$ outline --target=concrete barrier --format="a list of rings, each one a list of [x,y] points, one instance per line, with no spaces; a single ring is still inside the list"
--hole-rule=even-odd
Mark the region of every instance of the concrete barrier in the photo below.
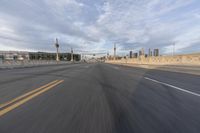
[[[134,67],[138,67],[148,69],[154,69],[167,71],[176,72],[186,73],[191,74],[200,75],[200,54],[189,54],[187,55],[166,56],[150,57],[148,57],[141,56],[138,58],[129,59],[113,60],[107,60],[106,63],[108,63],[122,65]]]
[[[147,57],[141,56],[137,58],[126,59],[116,60],[108,60],[105,62],[110,63],[114,63],[118,64],[122,63],[133,64],[139,64],[156,65],[200,65],[200,53],[196,53],[198,54],[189,54],[183,55],[167,56],[163,56],[151,57]]]
[[[42,61],[38,60],[34,60],[30,61],[29,60],[23,61],[15,61],[11,60],[13,61],[6,61],[0,62],[0,69],[13,68],[29,67],[40,66],[49,65],[64,64],[69,64],[73,62],[60,61],[58,63],[57,61],[41,60]]]

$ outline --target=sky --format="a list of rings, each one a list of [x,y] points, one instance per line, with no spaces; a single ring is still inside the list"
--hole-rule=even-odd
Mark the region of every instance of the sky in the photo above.
[[[113,53],[113,45],[116,44],[118,54],[126,54],[129,50],[137,51],[142,48],[147,52],[150,47],[152,49],[159,48],[162,55],[171,54],[173,50],[173,44],[175,44],[175,52],[178,54],[200,52],[200,0],[0,0],[0,50],[11,50],[34,51],[54,52],[55,48],[54,44],[57,37],[60,45],[60,51],[65,52],[73,48],[75,52],[106,52]]]

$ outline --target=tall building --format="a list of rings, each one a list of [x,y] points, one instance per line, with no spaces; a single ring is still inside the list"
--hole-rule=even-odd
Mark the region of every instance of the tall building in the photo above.
[[[137,58],[138,57],[138,53],[134,53],[133,56],[133,58]]]
[[[159,49],[154,49],[153,54],[155,56],[159,56]]]
[[[152,52],[150,48],[149,47],[148,56],[152,56]]]
[[[145,55],[145,52],[143,47],[141,50],[142,55]]]
[[[139,56],[145,55],[144,48],[142,48],[139,52]]]
[[[133,56],[133,58],[137,58],[138,57],[138,53],[134,53]]]
[[[142,55],[142,51],[140,49],[139,54],[140,57]]]
[[[133,52],[131,50],[130,53],[129,58],[133,58]]]

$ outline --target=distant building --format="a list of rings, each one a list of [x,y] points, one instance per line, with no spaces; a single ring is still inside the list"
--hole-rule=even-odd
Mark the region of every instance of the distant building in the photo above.
[[[29,56],[28,52],[24,51],[0,51],[0,55],[3,60],[29,60]]]
[[[141,50],[141,54],[144,55],[145,55],[145,52],[143,47]]]
[[[56,53],[39,52],[30,52],[29,55],[30,60],[56,60]],[[59,57],[60,61],[70,61],[72,57],[71,54],[72,53],[59,53]],[[79,54],[73,54],[73,60],[78,61],[81,59],[81,55]]]
[[[129,58],[133,58],[133,52],[131,50],[130,53]]]
[[[138,57],[138,53],[134,53],[133,56],[133,58],[137,58]]]
[[[44,52],[34,52],[18,51],[0,51],[0,58],[3,60],[56,60],[56,53]],[[59,57],[61,61],[70,61],[71,59],[71,53],[59,53]],[[73,54],[73,56],[74,60],[79,61],[81,59],[81,55],[79,54]]]
[[[145,55],[144,48],[142,48],[139,52],[139,56]]]
[[[152,56],[152,52],[150,48],[149,47],[148,56]]]
[[[142,55],[142,51],[140,49],[139,54],[140,57]]]
[[[159,49],[154,49],[153,54],[155,56],[159,56]]]

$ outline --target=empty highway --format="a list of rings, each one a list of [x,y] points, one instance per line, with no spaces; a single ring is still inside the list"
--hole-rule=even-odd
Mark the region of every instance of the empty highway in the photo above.
[[[30,68],[8,69],[0,70],[0,133],[200,133],[200,76],[180,73],[157,70],[151,70],[124,66],[99,63],[88,64],[75,64],[34,67]]]

